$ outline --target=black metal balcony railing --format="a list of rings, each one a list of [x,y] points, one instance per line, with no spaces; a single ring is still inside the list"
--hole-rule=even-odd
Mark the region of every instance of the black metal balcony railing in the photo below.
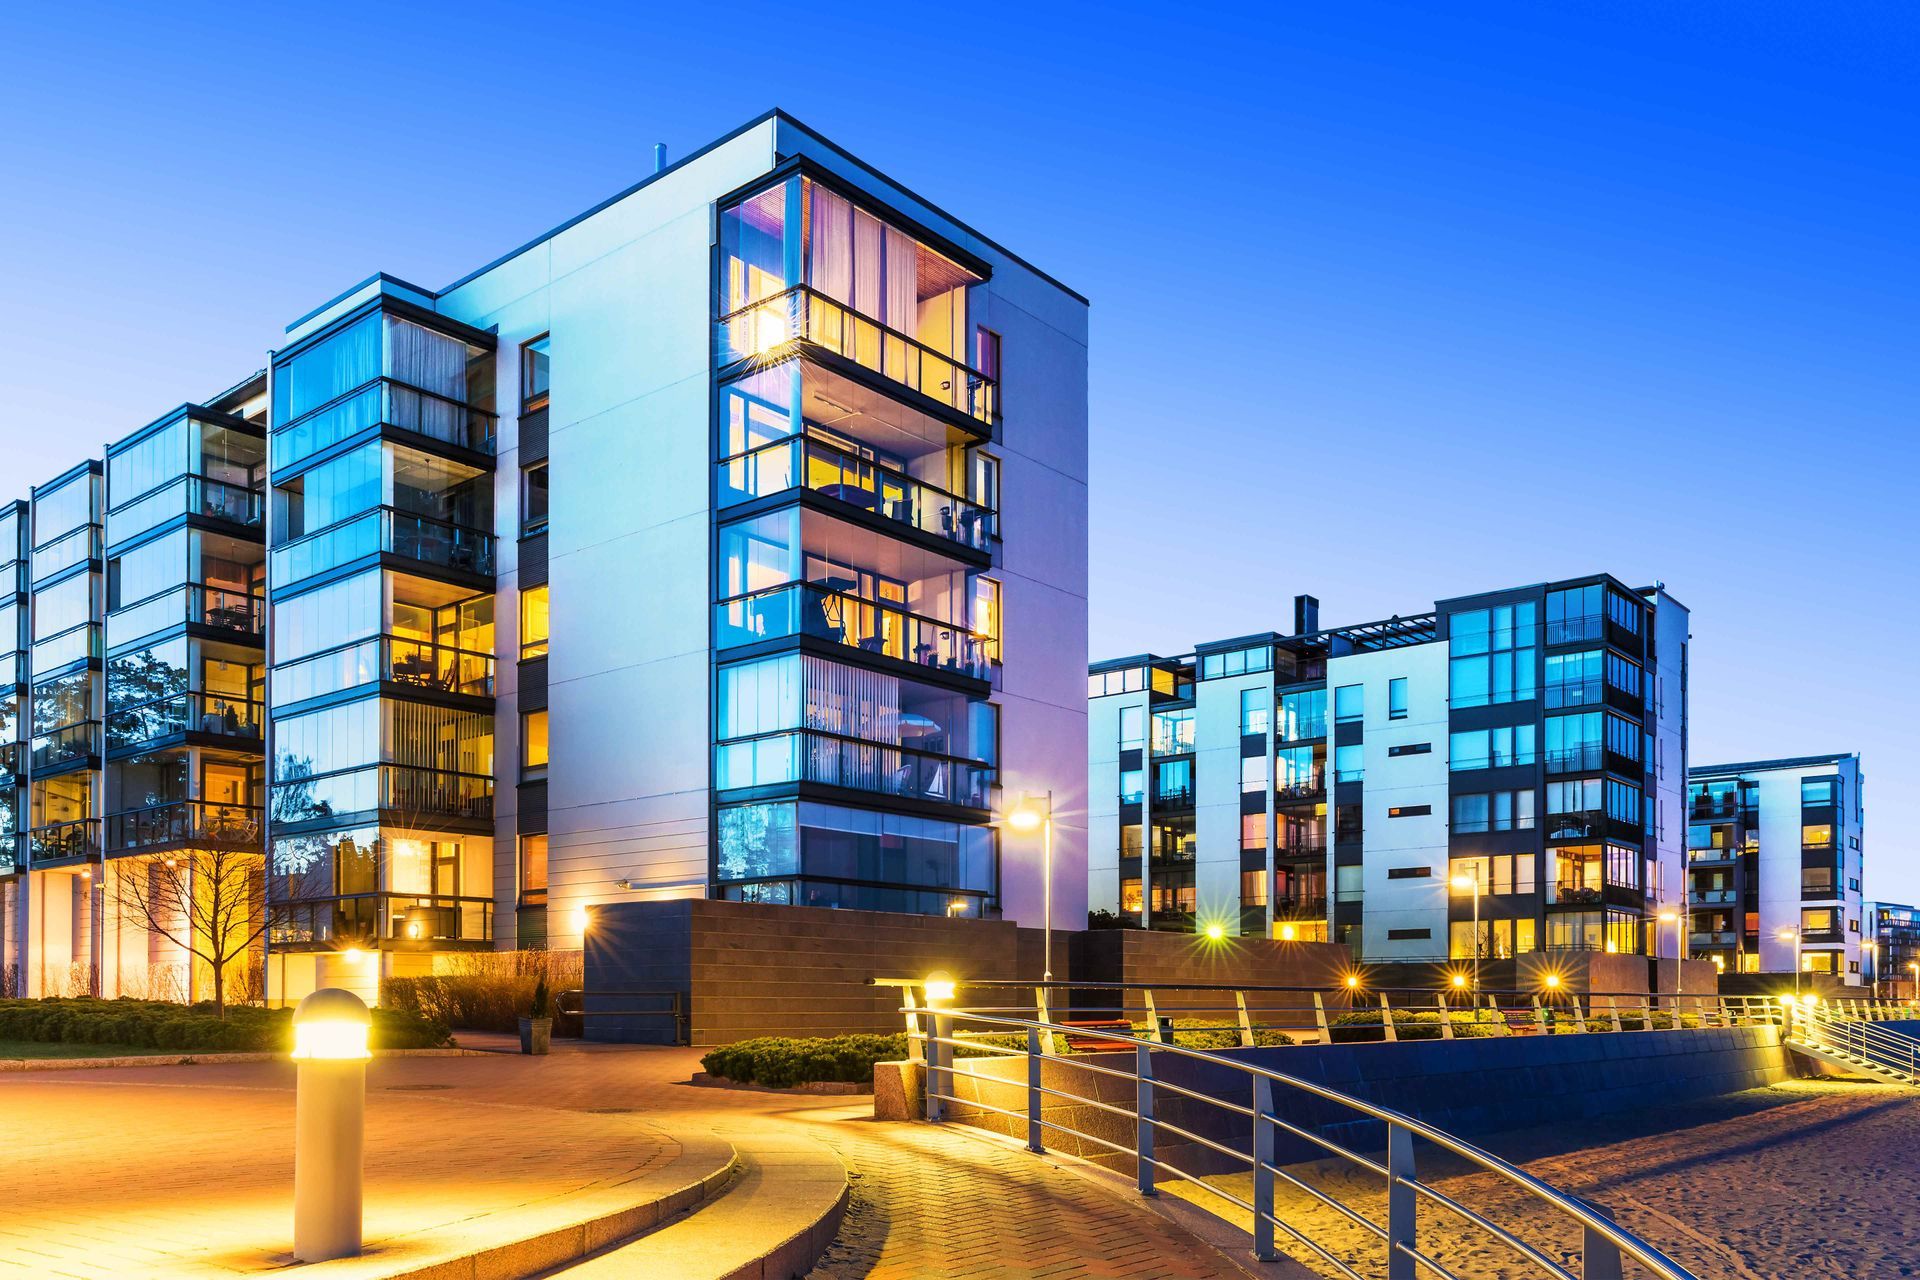
[[[419,688],[490,698],[494,692],[495,659],[492,655],[400,636],[384,635],[346,645],[276,668],[272,674],[272,697],[277,705],[288,705],[325,694],[342,692],[383,680]]]
[[[391,379],[381,378],[345,393],[274,430],[273,441],[276,468],[287,466],[374,426],[390,426],[469,451],[489,455],[495,453],[498,414]]]
[[[351,944],[372,945],[386,938],[401,942],[437,943],[455,942],[484,944],[492,942],[492,899],[435,894],[367,893],[269,904],[269,936],[272,946],[295,948],[318,946],[333,948]]]
[[[865,652],[879,654],[931,668],[990,681],[999,659],[998,640],[969,631],[965,624],[922,616],[888,604],[804,583],[795,583],[731,599],[716,605],[717,648],[723,649],[793,635],[811,635]]]
[[[1549,885],[1548,902],[1554,904],[1596,905],[1603,901],[1603,890],[1597,885],[1579,881],[1557,881]]]
[[[491,577],[495,566],[495,537],[484,531],[384,506],[324,530],[303,537],[273,551],[273,566],[276,584],[291,583],[376,553],[390,554],[434,567]]]
[[[1156,807],[1175,808],[1192,808],[1195,802],[1195,795],[1192,787],[1178,787],[1176,788],[1156,789],[1153,802]]]
[[[1326,849],[1326,839],[1324,835],[1297,837],[1281,841],[1276,846],[1276,858],[1298,858],[1323,856]],[[1350,837],[1343,834],[1341,838],[1360,838],[1357,832]]]
[[[32,828],[29,833],[30,858],[35,863],[85,857],[97,858],[101,855],[100,823],[98,818],[87,818]]]
[[[1699,848],[1688,850],[1688,861],[1695,863],[1727,863],[1737,860],[1741,851],[1737,848]]]
[[[255,637],[263,633],[264,602],[260,595],[204,584],[186,584],[147,599],[117,608],[107,617],[112,644],[117,648],[131,641],[186,623],[210,627],[239,636]]]
[[[1695,947],[1723,947],[1736,945],[1737,939],[1736,932],[1729,930],[1710,930],[1706,931],[1690,931],[1689,936],[1689,945]]]
[[[993,766],[981,761],[810,730],[789,730],[723,743],[715,747],[717,789],[725,790],[806,782],[978,808],[988,807],[988,791],[996,774]]]
[[[857,312],[827,296],[802,285],[730,313],[717,323],[721,365],[750,358],[772,361],[781,357],[792,344],[803,342],[849,360],[985,424],[992,424],[1000,416],[996,381],[955,358]]]
[[[1316,768],[1304,777],[1297,776],[1283,780],[1276,786],[1276,796],[1283,800],[1308,799],[1323,795],[1326,789],[1326,776],[1324,768]]]
[[[996,527],[994,510],[809,436],[774,441],[720,463],[722,506],[803,487],[868,511],[886,519],[979,550],[988,550]]]
[[[89,721],[65,727],[35,736],[31,742],[32,767],[36,772],[55,768],[79,760],[83,760],[97,754],[99,725]]]
[[[262,491],[190,472],[111,510],[107,518],[107,542],[113,546],[183,514],[201,516],[248,528],[258,528],[263,524],[264,498]]]
[[[1327,733],[1327,721],[1324,715],[1316,717],[1291,719],[1283,716],[1280,720],[1278,743],[1285,744],[1315,740],[1325,738]]]
[[[203,847],[258,849],[261,841],[261,811],[259,807],[217,804],[197,801],[180,801],[109,815],[106,820],[106,845],[109,852],[131,852],[145,849]]]
[[[193,733],[235,741],[235,745],[256,744],[262,739],[263,708],[260,702],[235,695],[190,691],[139,706],[120,708],[109,706],[106,721],[106,740],[110,750],[182,734]]]
[[[1727,905],[1737,902],[1739,897],[1737,890],[1728,888],[1716,889],[1694,890],[1691,896],[1691,901],[1696,904],[1709,905]]]
[[[394,813],[409,822],[428,817],[449,817],[477,821],[491,821],[493,810],[493,777],[411,766],[385,764],[306,778],[281,778],[273,786],[272,819],[277,824],[306,823],[377,811]]]

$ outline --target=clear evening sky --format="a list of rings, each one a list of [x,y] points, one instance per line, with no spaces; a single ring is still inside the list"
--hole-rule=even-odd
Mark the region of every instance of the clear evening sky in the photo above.
[[[1437,597],[1606,569],[1636,583],[1662,582],[1693,610],[1692,756],[1697,763],[1859,749],[1868,778],[1868,896],[1920,899],[1916,736],[1916,339],[1920,12],[1902,3],[1634,2],[1393,5],[1346,1],[1308,6],[671,5],[10,6],[0,87],[0,292],[0,492],[13,496],[184,400],[205,398],[256,368],[284,324],[377,268],[438,287],[629,184],[648,170],[656,140],[677,156],[778,104],[1093,298],[1091,648],[1097,658],[1288,626],[1292,594],[1314,592],[1330,625],[1424,610]]]

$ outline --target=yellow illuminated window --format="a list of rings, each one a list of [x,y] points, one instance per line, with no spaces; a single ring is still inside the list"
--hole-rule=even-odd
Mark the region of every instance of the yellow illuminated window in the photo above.
[[[524,775],[544,774],[548,763],[548,743],[549,713],[545,709],[523,714],[523,746],[522,769]]]
[[[547,655],[549,636],[549,586],[544,584],[521,591],[520,598],[521,626],[521,656],[523,660]]]

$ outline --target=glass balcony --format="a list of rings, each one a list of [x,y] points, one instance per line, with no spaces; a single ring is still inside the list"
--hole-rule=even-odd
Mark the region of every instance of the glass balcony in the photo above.
[[[807,634],[868,653],[880,654],[933,669],[950,671],[989,681],[998,662],[998,641],[968,631],[962,624],[924,617],[899,608],[805,583],[796,583],[728,600],[716,606],[717,647],[722,650],[762,641]]]
[[[1277,741],[1284,744],[1313,741],[1327,737],[1327,721],[1324,715],[1313,717],[1291,717],[1283,715],[1280,720],[1279,736]]]
[[[260,636],[263,631],[264,601],[259,595],[202,584],[188,584],[122,608],[109,615],[108,627],[114,648],[184,623],[206,626],[244,636]]]
[[[295,948],[318,947],[332,948],[352,943],[371,944],[383,939],[416,942],[492,944],[492,898],[373,893],[316,900],[273,903],[269,909],[269,938],[273,946]]]
[[[261,810],[256,806],[222,805],[196,801],[180,801],[107,816],[106,823],[106,843],[108,851],[118,853],[167,848],[207,847],[232,848],[259,848],[261,840]]]
[[[19,854],[19,843],[20,837],[16,834],[0,835],[0,876],[12,875],[23,869]]]
[[[98,858],[101,852],[99,819],[88,818],[33,828],[29,833],[30,858],[35,864],[74,858]]]
[[[493,810],[493,777],[398,765],[378,765],[311,778],[283,778],[273,785],[272,819],[276,824],[314,822],[379,811],[394,814],[404,825],[417,826],[429,817],[448,817],[491,822]]]
[[[1729,905],[1738,901],[1739,894],[1735,889],[1726,888],[1720,889],[1694,890],[1691,900],[1694,904],[1708,905]]]
[[[1736,945],[1737,935],[1730,931],[1694,931],[1689,933],[1689,944],[1694,947],[1730,947]]]
[[[262,703],[235,695],[189,692],[127,709],[109,707],[106,719],[106,736],[108,748],[119,748],[191,732],[232,741],[239,748],[257,747],[261,740],[264,721]]]
[[[89,622],[34,644],[32,650],[32,664],[37,675],[86,659],[100,659],[104,653],[102,630],[99,624]]]
[[[101,531],[99,525],[85,525],[31,552],[31,580],[36,583],[81,563],[100,560],[102,556]]]
[[[486,532],[383,506],[272,551],[273,581],[281,587],[376,553],[390,554],[436,568],[489,577],[495,572],[495,538]]]
[[[1740,850],[1736,848],[1698,848],[1688,850],[1688,859],[1690,863],[1709,864],[1726,864],[1734,862],[1739,856]]]
[[[997,385],[991,378],[901,332],[885,326],[804,285],[736,310],[718,321],[719,363],[724,366],[750,357],[770,364],[789,355],[794,344],[803,344],[838,355],[989,426],[999,418]]]
[[[26,753],[26,745],[19,742],[0,743],[0,778],[13,778],[19,775]]]
[[[32,741],[32,767],[36,772],[55,768],[96,755],[98,726],[93,722],[84,722],[36,735]]]
[[[493,697],[495,660],[492,655],[396,636],[375,637],[276,668],[272,674],[272,696],[277,704],[287,705],[325,694],[349,690],[380,681],[482,697]]]
[[[1324,794],[1326,789],[1325,768],[1316,768],[1305,774],[1283,779],[1276,787],[1276,794],[1279,800],[1295,800],[1316,798]]]
[[[108,513],[107,522],[107,544],[116,545],[183,514],[202,516],[250,528],[260,528],[264,518],[264,496],[260,491],[199,475],[185,475]]]
[[[277,466],[287,466],[375,426],[391,426],[461,449],[491,455],[496,450],[497,414],[384,377],[353,390],[274,430],[273,447]]]
[[[1571,904],[1582,905],[1600,904],[1604,893],[1598,883],[1579,880],[1557,880],[1549,883],[1548,903],[1563,905]]]
[[[22,655],[16,651],[0,651],[0,688],[21,684],[25,682],[25,667],[21,660]]]
[[[981,808],[988,807],[988,790],[996,773],[991,764],[888,744],[869,742],[811,730],[793,730],[720,744],[715,748],[716,789],[725,790],[806,782]]]
[[[898,523],[979,550],[989,550],[995,525],[995,512],[895,469],[883,466],[812,437],[781,439],[720,463],[720,505],[729,506],[751,499],[804,487]]]

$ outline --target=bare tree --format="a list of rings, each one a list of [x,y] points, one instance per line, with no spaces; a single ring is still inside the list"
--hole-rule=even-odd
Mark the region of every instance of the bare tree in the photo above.
[[[262,936],[267,925],[263,896],[263,866],[257,824],[250,822],[215,823],[193,835],[194,848],[147,858],[120,867],[112,881],[114,900],[122,911],[142,919],[150,929],[211,969],[215,1011],[224,1020],[228,967],[245,957]]]

